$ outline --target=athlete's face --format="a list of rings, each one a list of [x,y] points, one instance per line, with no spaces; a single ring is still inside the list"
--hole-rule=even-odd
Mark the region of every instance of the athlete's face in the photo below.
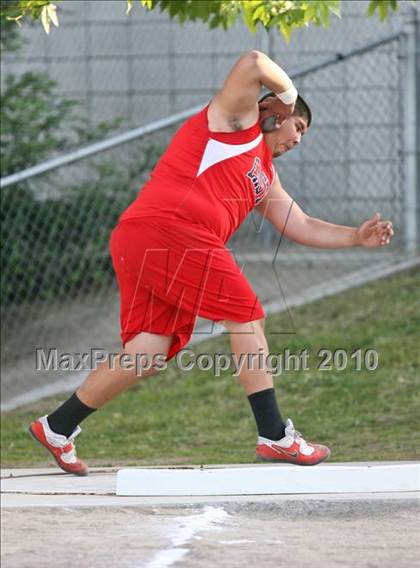
[[[270,132],[264,133],[264,137],[267,144],[272,151],[274,157],[279,157],[298,145],[308,129],[307,124],[304,118],[299,116],[291,116],[283,121],[280,126]]]

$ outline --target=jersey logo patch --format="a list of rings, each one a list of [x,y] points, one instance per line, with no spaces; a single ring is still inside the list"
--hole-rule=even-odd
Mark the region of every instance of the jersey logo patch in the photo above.
[[[269,187],[269,181],[267,176],[262,169],[260,157],[255,157],[252,168],[246,175],[251,181],[254,191],[255,200],[255,204],[258,204],[264,197],[268,191]]]

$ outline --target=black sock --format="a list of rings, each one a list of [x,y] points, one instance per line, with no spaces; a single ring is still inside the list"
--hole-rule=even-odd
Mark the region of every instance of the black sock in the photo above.
[[[250,395],[248,397],[257,425],[259,435],[272,440],[278,440],[284,437],[285,433],[285,425],[280,414],[275,394],[274,388],[270,388],[257,392]]]
[[[53,432],[64,435],[67,437],[73,432],[79,423],[96,410],[87,406],[79,400],[75,393],[56,410],[51,414],[47,416],[47,420],[50,427]]]

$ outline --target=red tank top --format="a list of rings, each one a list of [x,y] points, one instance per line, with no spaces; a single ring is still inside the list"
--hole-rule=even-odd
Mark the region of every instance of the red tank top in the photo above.
[[[152,172],[151,177],[139,194],[137,198],[120,216],[120,221],[147,216],[169,218],[196,224],[214,233],[225,243],[239,226],[251,210],[263,199],[274,179],[275,172],[272,163],[272,153],[265,143],[259,123],[247,129],[233,132],[213,132],[208,129],[207,106],[202,111],[188,120],[176,133],[169,146]]]

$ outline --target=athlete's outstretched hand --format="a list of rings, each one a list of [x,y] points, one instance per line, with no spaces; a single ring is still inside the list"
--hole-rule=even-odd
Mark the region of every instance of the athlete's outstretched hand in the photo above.
[[[259,110],[260,114],[259,119],[261,125],[267,118],[271,117],[273,118],[272,125],[272,130],[279,128],[282,122],[287,118],[291,116],[294,110],[295,103],[288,105],[282,102],[278,97],[272,96],[273,97],[268,97],[259,103]],[[267,122],[264,124],[268,124]]]
[[[385,246],[389,244],[394,234],[392,222],[390,221],[380,221],[380,213],[375,213],[370,219],[361,224],[357,231],[357,240],[359,245],[369,248],[373,248],[381,246]]]

